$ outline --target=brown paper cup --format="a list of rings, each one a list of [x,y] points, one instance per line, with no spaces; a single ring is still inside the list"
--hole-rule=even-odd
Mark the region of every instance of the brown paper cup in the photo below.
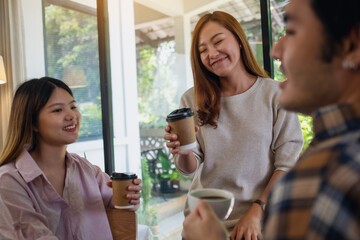
[[[190,108],[180,108],[182,109],[177,109],[173,111],[167,116],[166,120],[171,129],[170,128],[170,132],[176,134],[178,137],[180,144],[179,148],[184,150],[189,149],[196,147],[196,136],[194,118],[194,114]]]
[[[132,181],[137,178],[136,174],[130,173],[113,173],[111,177],[112,180],[113,198],[114,207],[120,209],[128,209],[134,207],[134,205],[129,202],[130,200],[125,196],[128,194],[135,193],[133,192],[128,190],[128,187],[133,184]]]
[[[169,126],[171,127],[171,131],[169,132],[176,134],[180,143],[181,144],[179,148],[184,150],[189,149],[196,147],[196,139],[195,126],[193,116],[187,118],[172,122],[168,122]]]

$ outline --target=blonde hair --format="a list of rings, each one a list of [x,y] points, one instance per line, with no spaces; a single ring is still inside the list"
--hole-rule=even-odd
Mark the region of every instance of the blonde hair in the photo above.
[[[252,75],[264,77],[268,77],[268,75],[264,69],[258,64],[245,34],[239,22],[234,17],[227,13],[219,11],[214,11],[216,12],[206,14],[200,18],[195,27],[193,34],[191,48],[191,60],[194,82],[195,100],[199,111],[197,111],[200,125],[204,125],[208,124],[217,127],[217,121],[220,111],[220,102],[221,94],[220,81],[218,76],[207,70],[201,61],[198,45],[200,32],[206,23],[211,22],[216,22],[222,25],[232,33],[242,47],[240,48],[242,60],[247,71]]]
[[[72,96],[73,96],[72,92],[66,84],[59,80],[47,77],[44,77],[39,79],[34,79],[27,81],[20,85],[16,92],[13,100],[5,143],[0,155],[0,166],[15,160],[21,153],[25,145],[28,145],[28,150],[31,151],[35,149],[37,145],[37,135],[33,129],[37,124],[38,116],[40,111],[48,101],[56,87],[57,88],[61,88],[67,91]]]

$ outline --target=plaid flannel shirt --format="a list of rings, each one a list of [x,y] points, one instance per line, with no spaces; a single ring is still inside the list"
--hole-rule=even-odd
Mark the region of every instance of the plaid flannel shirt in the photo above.
[[[352,105],[334,105],[319,110],[314,117],[314,128],[315,136],[313,141],[293,169],[288,172],[274,187],[270,194],[264,220],[264,238],[268,240],[293,239],[334,239],[338,240],[349,239],[360,239],[360,104]]]

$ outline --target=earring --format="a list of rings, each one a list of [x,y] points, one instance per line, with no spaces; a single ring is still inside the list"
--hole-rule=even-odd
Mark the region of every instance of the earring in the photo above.
[[[359,65],[354,63],[355,62],[344,60],[343,59],[342,66],[344,69],[354,70],[357,70],[359,67]]]

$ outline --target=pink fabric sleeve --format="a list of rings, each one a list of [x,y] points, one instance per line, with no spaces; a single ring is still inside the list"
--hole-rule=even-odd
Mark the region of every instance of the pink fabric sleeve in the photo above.
[[[58,239],[48,227],[48,223],[45,216],[35,211],[35,207],[29,195],[25,190],[24,186],[21,185],[26,184],[19,181],[13,176],[8,175],[1,178],[0,189],[0,203],[1,207],[0,216],[0,228],[1,232],[0,235],[1,239],[43,239],[49,240]],[[15,238],[10,238],[10,237],[15,235]]]
[[[112,208],[114,207],[113,202],[113,195],[112,188],[106,185],[107,182],[111,181],[111,180],[108,174],[104,172],[97,166],[93,165],[95,169],[96,173],[96,177],[99,187],[103,200],[105,208],[107,209]]]

